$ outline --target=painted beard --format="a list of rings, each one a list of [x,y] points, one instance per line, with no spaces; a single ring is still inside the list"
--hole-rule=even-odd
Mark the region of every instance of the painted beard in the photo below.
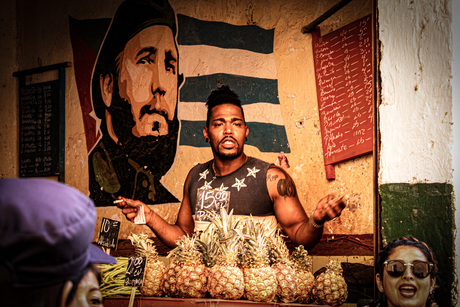
[[[168,171],[174,162],[177,146],[179,127],[179,122],[177,118],[177,107],[173,120],[168,120],[165,115],[166,122],[168,126],[168,134],[157,136],[149,136],[135,137],[132,133],[132,129],[136,124],[133,119],[130,104],[122,99],[119,95],[118,89],[114,89],[112,103],[108,110],[112,117],[114,131],[119,140],[119,144],[114,146],[117,148],[117,154],[120,158],[124,156],[130,158],[145,169],[149,169],[155,177],[160,178]]]

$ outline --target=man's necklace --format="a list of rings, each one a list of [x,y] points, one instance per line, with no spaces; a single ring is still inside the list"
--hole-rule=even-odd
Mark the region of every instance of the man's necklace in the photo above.
[[[212,169],[214,173],[214,175],[211,182],[215,180],[217,176],[216,170],[215,167],[215,161],[213,161],[212,165]],[[242,165],[243,165],[248,161],[249,157],[250,156],[246,156],[246,160],[245,161]]]
[[[212,169],[214,173],[214,175],[212,179],[213,182],[215,180],[217,176],[214,164],[216,162],[213,161],[212,165]]]

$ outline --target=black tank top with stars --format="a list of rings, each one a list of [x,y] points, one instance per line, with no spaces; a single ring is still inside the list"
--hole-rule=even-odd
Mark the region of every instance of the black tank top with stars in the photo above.
[[[197,165],[192,168],[190,175],[189,186],[188,185],[192,213],[197,220],[207,220],[205,217],[207,211],[213,211],[218,213],[221,207],[226,208],[228,213],[233,209],[233,215],[241,215],[266,216],[274,215],[273,203],[270,198],[267,188],[266,178],[268,169],[272,164],[250,156],[247,161],[238,169],[232,173],[224,176],[216,176],[212,167],[213,160]]]

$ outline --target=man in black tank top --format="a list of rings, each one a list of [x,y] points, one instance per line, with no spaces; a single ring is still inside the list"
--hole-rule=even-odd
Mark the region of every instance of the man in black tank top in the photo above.
[[[206,125],[203,130],[204,139],[210,144],[214,159],[192,168],[187,177],[184,187],[183,199],[176,222],[173,226],[165,221],[141,202],[124,198],[116,205],[121,208],[127,219],[133,221],[139,209],[128,206],[127,201],[132,205],[139,204],[143,206],[146,223],[163,243],[170,247],[174,247],[178,238],[185,234],[191,234],[207,221],[204,215],[205,210],[216,211],[223,207],[237,215],[251,215],[264,218],[273,218],[278,225],[290,238],[294,244],[303,244],[307,250],[313,248],[321,237],[324,223],[340,215],[345,206],[343,199],[328,195],[320,200],[312,214],[308,217],[299,200],[294,181],[284,169],[252,157],[248,157],[244,152],[244,145],[249,133],[240,99],[228,86],[223,86],[211,92],[206,104],[208,109]]]

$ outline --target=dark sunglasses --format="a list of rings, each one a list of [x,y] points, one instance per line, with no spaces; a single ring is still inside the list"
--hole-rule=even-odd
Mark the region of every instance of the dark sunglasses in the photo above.
[[[405,263],[401,260],[390,260],[384,262],[385,267],[386,271],[390,276],[395,278],[400,277],[405,273],[406,266],[410,266],[411,268],[412,275],[419,279],[423,279],[430,275],[433,265],[434,264],[423,261],[415,261],[412,263]]]

